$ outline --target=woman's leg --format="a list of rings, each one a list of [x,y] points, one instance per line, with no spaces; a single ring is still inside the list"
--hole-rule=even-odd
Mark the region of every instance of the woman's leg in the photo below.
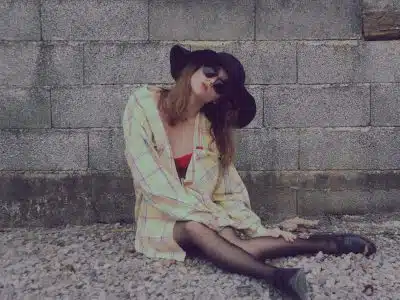
[[[181,222],[177,221],[174,227],[174,240],[184,249],[190,246],[194,246],[201,250],[205,257],[213,262],[217,266],[227,271],[265,280],[279,289],[297,297],[296,299],[304,299],[306,291],[305,275],[299,271],[301,269],[287,268],[288,269],[278,268],[261,262],[244,250],[228,241],[206,226],[200,223],[190,221],[188,222]]]
[[[255,257],[257,259],[261,261],[265,261],[265,259],[271,259],[280,257],[301,255],[302,254],[315,254],[321,251],[325,253],[332,253],[336,251],[336,244],[328,240],[312,240],[297,238],[292,242],[286,242],[283,238],[267,237],[259,237],[246,240],[241,239],[236,234],[232,228],[228,227],[221,231],[220,235],[231,242]]]

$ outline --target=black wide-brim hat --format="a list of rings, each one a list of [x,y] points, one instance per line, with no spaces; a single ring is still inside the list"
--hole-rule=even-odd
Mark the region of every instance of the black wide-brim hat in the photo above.
[[[174,79],[177,80],[185,66],[190,63],[198,67],[205,65],[214,65],[221,66],[227,72],[230,85],[229,97],[233,100],[236,105],[238,115],[234,127],[241,128],[245,127],[254,119],[256,112],[256,103],[254,98],[247,90],[244,85],[245,81],[245,72],[243,67],[239,60],[229,53],[222,52],[218,52],[208,49],[193,51],[188,50],[179,45],[175,45],[171,48],[170,55],[170,60],[171,74]]]

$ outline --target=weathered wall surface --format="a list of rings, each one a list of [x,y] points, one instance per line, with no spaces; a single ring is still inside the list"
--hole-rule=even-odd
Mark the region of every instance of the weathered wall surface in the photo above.
[[[130,93],[141,84],[160,84],[173,82],[169,72],[169,49],[178,42],[193,50],[204,48],[230,52],[241,60],[247,72],[246,84],[257,100],[258,110],[256,119],[245,128],[237,131],[238,152],[236,165],[249,189],[254,209],[263,218],[300,214],[307,215],[326,213],[356,213],[399,210],[400,204],[400,41],[366,41],[362,35],[363,9],[374,1],[361,2],[352,0],[310,1],[298,0],[192,1],[140,0],[96,1],[17,0],[4,2],[0,9],[0,219],[0,226],[50,226],[99,222],[133,222],[134,197],[131,177],[123,153],[124,146],[121,125],[122,111]]]

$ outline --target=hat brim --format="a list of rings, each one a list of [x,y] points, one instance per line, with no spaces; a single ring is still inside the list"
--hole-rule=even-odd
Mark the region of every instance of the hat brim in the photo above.
[[[238,101],[234,101],[238,104],[238,115],[235,127],[240,128],[242,128],[248,125],[254,118],[256,114],[257,106],[256,108],[256,103],[254,98],[247,90],[244,86],[239,89],[239,90],[237,94],[235,92],[235,97],[239,97],[242,98]]]

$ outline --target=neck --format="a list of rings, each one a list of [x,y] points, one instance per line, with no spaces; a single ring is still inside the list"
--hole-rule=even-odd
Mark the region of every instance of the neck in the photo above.
[[[190,97],[187,110],[186,117],[187,119],[191,119],[196,117],[202,107],[203,107],[204,103],[201,99],[197,98],[196,97],[196,96],[192,94]]]

